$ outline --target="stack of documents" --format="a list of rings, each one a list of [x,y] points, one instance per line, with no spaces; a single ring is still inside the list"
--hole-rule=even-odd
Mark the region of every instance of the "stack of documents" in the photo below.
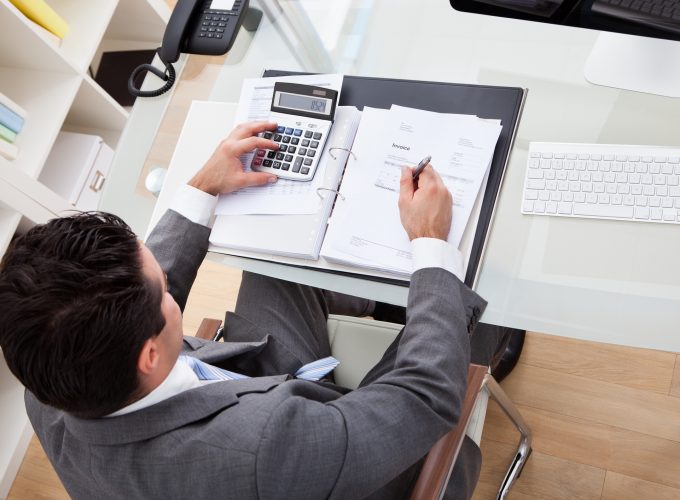
[[[502,126],[498,120],[484,120],[472,115],[442,114],[393,105],[390,110],[364,108],[360,125],[340,189],[340,196],[330,221],[321,255],[330,261],[410,276],[412,266],[409,240],[401,224],[398,210],[399,182],[403,165],[416,166],[425,156],[432,156],[431,163],[451,192],[453,199],[453,219],[448,241],[458,247],[485,178],[488,174],[494,151]]]
[[[18,154],[17,138],[23,127],[26,115],[26,111],[8,97],[0,92],[0,155],[9,160],[15,160]]]
[[[368,269],[402,277],[411,274],[410,243],[400,221],[398,206],[399,182],[402,166],[415,166],[427,155],[453,196],[453,221],[448,240],[458,248],[476,201],[486,180],[502,126],[498,120],[484,120],[475,116],[438,113],[397,106],[388,110],[365,107],[362,113],[353,107],[340,106],[314,179],[310,183],[280,179],[272,185],[248,188],[220,196],[210,240],[213,247],[230,250],[237,254],[286,261],[290,258],[317,261],[318,265],[337,265]],[[195,103],[190,112],[171,163],[208,156],[227,132],[225,124],[216,122],[220,113],[211,113],[209,107],[218,103]],[[289,77],[245,80],[235,122],[267,119],[275,81],[289,81],[333,88],[339,91],[342,86],[343,75],[307,75]],[[250,163],[247,154],[242,159],[244,166]],[[197,154],[198,145],[205,150]]]

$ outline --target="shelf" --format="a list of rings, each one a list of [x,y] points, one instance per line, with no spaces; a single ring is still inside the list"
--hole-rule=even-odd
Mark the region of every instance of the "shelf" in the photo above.
[[[71,108],[65,120],[63,129],[73,132],[87,133],[101,136],[110,147],[115,149],[128,118],[128,112],[112,98],[93,80],[89,76],[85,76]]]
[[[63,73],[74,72],[73,66],[62,56],[59,48],[52,42],[48,40],[48,36],[44,34],[44,30],[28,19],[7,0],[0,0],[0,24],[2,28],[0,32],[0,66],[18,68],[48,72],[59,72]],[[3,72],[3,82],[7,80]]]
[[[0,449],[0,498],[5,498],[8,493],[12,483],[32,436],[32,429],[25,410],[24,399],[24,389],[9,370],[3,358],[0,354],[0,406],[3,410],[0,414],[0,427],[2,431],[2,445]]]
[[[4,205],[0,201],[0,255],[4,255],[12,239],[12,238],[18,227],[21,219],[21,214]]]
[[[121,1],[114,13],[104,38],[115,40],[124,40],[153,42],[160,46],[171,11],[165,2],[161,0],[138,1]]]
[[[80,71],[86,70],[92,59],[96,49],[104,35],[118,2],[117,0],[84,1],[80,0],[50,0],[49,5],[69,24],[69,33],[62,41],[60,49],[66,59],[70,61]]]
[[[0,83],[0,90],[27,111],[24,128],[17,136],[16,144],[19,149],[18,158],[8,163],[13,167],[21,170],[32,177],[37,178],[59,130],[62,126],[71,104],[79,88],[81,77],[76,74],[69,74],[4,67],[0,67],[1,78]]]

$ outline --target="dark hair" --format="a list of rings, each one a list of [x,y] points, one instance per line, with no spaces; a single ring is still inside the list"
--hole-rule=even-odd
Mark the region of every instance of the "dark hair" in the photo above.
[[[0,345],[10,370],[41,402],[85,418],[100,417],[119,409],[138,394],[137,362],[144,342],[161,331],[165,324],[161,310],[162,288],[143,274],[140,246],[135,234],[119,217],[106,213],[90,212],[53,220],[31,229],[12,243],[0,265]]]

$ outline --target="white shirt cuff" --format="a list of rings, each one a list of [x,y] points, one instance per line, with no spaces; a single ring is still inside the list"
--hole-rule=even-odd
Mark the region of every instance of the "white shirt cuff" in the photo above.
[[[448,242],[440,239],[423,237],[412,240],[411,245],[413,261],[413,273],[424,268],[437,267],[449,271],[462,281],[464,280],[463,271],[463,259],[460,251]]]
[[[188,185],[183,185],[178,189],[172,202],[170,208],[195,223],[200,224],[205,226],[209,226],[210,219],[215,209],[217,202],[217,196],[215,196]]]

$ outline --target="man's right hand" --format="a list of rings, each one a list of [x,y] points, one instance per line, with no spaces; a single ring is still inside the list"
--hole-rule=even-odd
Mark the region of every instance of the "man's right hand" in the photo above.
[[[406,167],[402,170],[400,185],[399,210],[402,224],[405,229],[410,240],[422,237],[436,238],[443,240],[447,239],[451,225],[452,217],[452,197],[441,178],[429,164],[420,174],[416,186],[412,178],[414,169]]]

